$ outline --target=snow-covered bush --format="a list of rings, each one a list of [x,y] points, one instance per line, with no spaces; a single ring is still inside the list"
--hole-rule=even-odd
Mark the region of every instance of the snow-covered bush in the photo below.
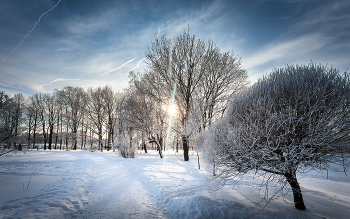
[[[336,163],[341,164],[345,167],[349,165],[346,158],[349,154],[350,132],[350,86],[348,74],[340,75],[338,70],[311,63],[306,66],[293,65],[278,69],[274,69],[270,74],[265,76],[252,86],[233,97],[230,108],[221,122],[211,129],[201,135],[197,140],[197,144],[202,145],[202,149],[206,163],[213,173],[210,179],[217,185],[224,185],[227,179],[238,177],[251,171],[264,177],[266,183],[273,181],[279,182],[284,186],[287,182],[291,187],[293,192],[295,207],[299,209],[305,209],[300,187],[296,176],[296,172],[306,172],[311,169],[328,169],[330,163]]]
[[[132,142],[128,136],[120,136],[119,138],[118,136],[117,144],[119,151],[120,155],[125,158],[133,158],[135,157],[135,153],[136,149],[135,144],[132,144]]]

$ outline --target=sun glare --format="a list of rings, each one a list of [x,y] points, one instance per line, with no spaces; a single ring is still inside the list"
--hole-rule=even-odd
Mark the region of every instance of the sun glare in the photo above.
[[[176,112],[176,108],[172,105],[171,105],[169,106],[168,107],[168,112],[172,115]]]

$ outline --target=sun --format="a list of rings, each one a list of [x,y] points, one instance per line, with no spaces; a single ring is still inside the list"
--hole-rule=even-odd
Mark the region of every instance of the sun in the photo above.
[[[172,114],[176,113],[176,107],[175,109],[174,105],[169,105],[167,110],[169,110],[167,111],[171,114],[169,115],[174,115]]]

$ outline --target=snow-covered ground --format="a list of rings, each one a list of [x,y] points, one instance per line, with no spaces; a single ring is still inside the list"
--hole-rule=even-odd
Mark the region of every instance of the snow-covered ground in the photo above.
[[[350,177],[340,173],[329,172],[328,179],[326,173],[311,172],[300,180],[307,211],[300,211],[295,209],[292,200],[291,194],[276,197],[265,209],[257,208],[253,201],[255,196],[250,189],[258,179],[248,176],[244,177],[238,187],[226,186],[217,192],[213,192],[208,188],[202,172],[198,168],[196,155],[190,155],[190,162],[184,162],[181,154],[174,155],[172,151],[165,154],[165,159],[160,159],[158,154],[154,151],[148,154],[139,154],[133,159],[124,159],[115,153],[109,152],[67,151],[32,151],[10,153],[0,157],[0,218],[347,218],[350,214]]]

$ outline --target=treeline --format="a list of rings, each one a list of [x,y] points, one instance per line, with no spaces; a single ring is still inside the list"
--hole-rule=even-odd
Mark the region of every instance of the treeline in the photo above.
[[[146,53],[147,70],[143,73],[129,72],[130,81],[129,87],[121,92],[115,92],[108,86],[85,90],[80,87],[66,87],[56,90],[51,94],[36,93],[27,98],[21,94],[17,94],[11,97],[1,91],[1,132],[0,143],[9,147],[20,144],[27,145],[32,148],[42,143],[45,149],[63,149],[71,146],[74,150],[78,148],[84,149],[97,147],[99,150],[115,148],[124,151],[125,156],[133,156],[133,150],[140,145],[146,150],[146,143],[151,140],[156,140],[163,150],[168,146],[181,145],[184,151],[184,159],[188,161],[188,151],[194,135],[204,129],[214,121],[223,115],[232,95],[247,85],[247,73],[244,69],[239,58],[230,52],[223,52],[211,41],[198,40],[187,32],[172,39],[163,36],[151,42]]]
[[[69,145],[74,149],[81,148],[83,149],[96,143],[101,148],[110,149],[113,142],[114,127],[116,111],[114,106],[117,102],[118,94],[114,93],[110,87],[106,86],[95,89],[90,88],[86,91],[79,87],[66,87],[60,90],[56,90],[51,94],[37,93],[25,98],[22,94],[16,94],[12,97],[8,96],[4,92],[0,92],[1,108],[1,135],[0,142],[8,147],[14,146],[15,147],[19,144],[26,145],[34,149],[38,144],[44,144],[44,149],[61,149],[65,148]],[[108,136],[103,139],[103,135]],[[99,104],[101,108],[97,108]]]

